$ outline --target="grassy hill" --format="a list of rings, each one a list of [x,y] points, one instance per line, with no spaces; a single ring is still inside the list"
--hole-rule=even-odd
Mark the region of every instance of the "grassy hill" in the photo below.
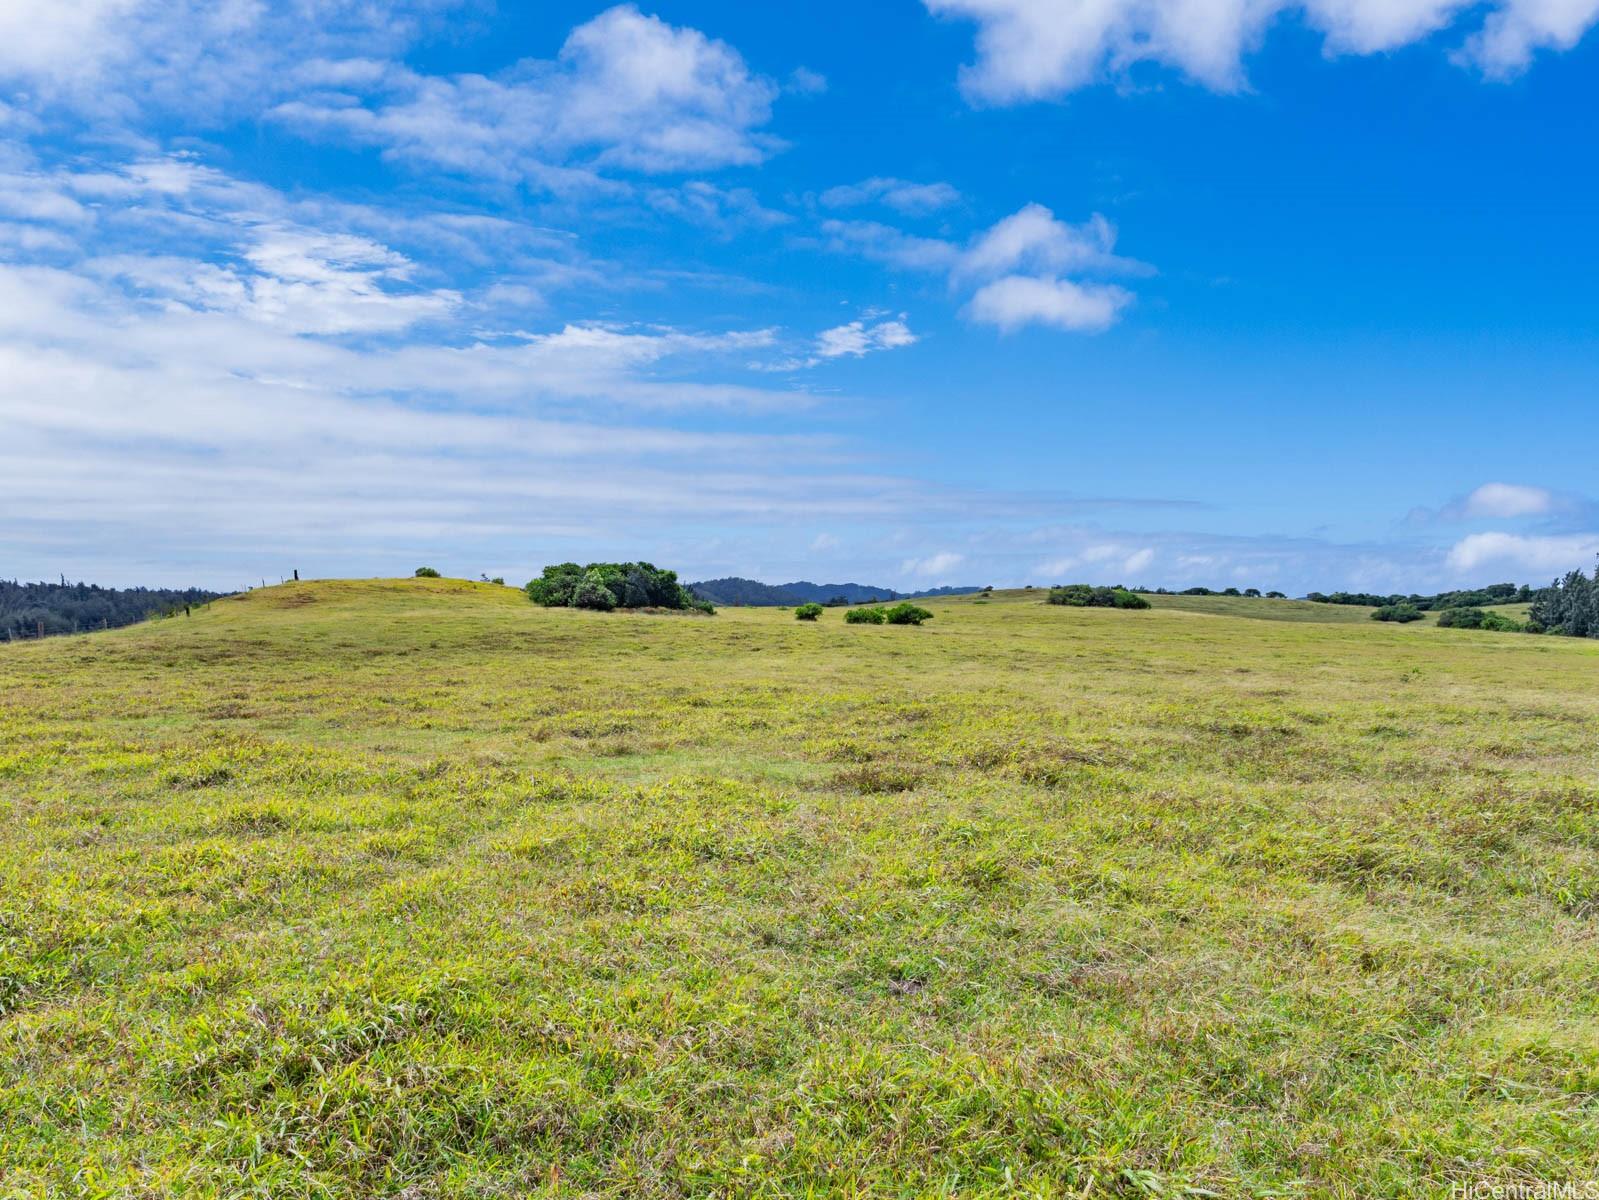
[[[1445,1195],[1455,1180],[1599,1179],[1599,750],[1599,643],[1371,623],[1363,610],[1223,598],[1158,597],[1147,613],[1047,607],[1040,591],[922,602],[937,615],[923,628],[804,624],[775,609],[651,616],[536,609],[514,590],[440,579],[290,584],[216,602],[188,619],[0,648],[0,1191],[4,1196],[820,1196]]]

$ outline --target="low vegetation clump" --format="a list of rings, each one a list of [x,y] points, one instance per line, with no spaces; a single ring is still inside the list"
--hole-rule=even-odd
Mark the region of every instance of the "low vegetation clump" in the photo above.
[[[847,610],[844,615],[845,622],[851,624],[871,624],[880,625],[886,622],[886,610],[880,606],[856,608]]]
[[[1151,608],[1150,602],[1142,596],[1123,587],[1096,587],[1084,583],[1050,588],[1046,603],[1074,607],[1108,607],[1134,610]]]
[[[423,578],[436,579],[441,577],[440,573],[437,569],[427,566],[417,567],[414,573],[414,577],[419,578]]]
[[[1458,607],[1444,610],[1438,614],[1437,625],[1442,628],[1475,629],[1496,632],[1524,632],[1528,630],[1527,625],[1501,613],[1473,607]]]
[[[1382,605],[1371,613],[1371,619],[1379,622],[1409,623],[1424,620],[1424,613],[1411,603]]]
[[[549,1198],[817,1197],[1406,1198],[1599,1179],[1599,999],[1592,951],[1599,914],[1599,647],[1585,639],[1383,635],[1364,609],[1248,598],[1156,596],[1139,619],[1069,620],[1021,590],[940,601],[938,636],[816,636],[773,608],[731,609],[712,620],[583,620],[488,583],[448,579],[292,583],[216,601],[189,618],[0,647],[0,1193],[14,1197]]]
[[[645,562],[579,564],[569,562],[545,567],[540,577],[529,582],[524,589],[530,600],[543,607],[570,607],[602,611],[653,608],[715,612],[714,605],[694,595],[680,584],[674,571],[659,569]]]
[[[817,621],[824,611],[824,605],[814,602],[810,602],[797,606],[794,610],[795,619],[802,621]]]
[[[908,602],[903,602],[887,609],[884,614],[884,619],[887,624],[898,625],[921,625],[924,621],[932,619],[934,615],[930,610]]]

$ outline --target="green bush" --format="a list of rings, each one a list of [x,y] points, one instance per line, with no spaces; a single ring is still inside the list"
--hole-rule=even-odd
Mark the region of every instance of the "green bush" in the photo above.
[[[822,604],[811,602],[796,607],[794,611],[797,620],[806,621],[816,621],[824,610]]]
[[[868,607],[864,608],[849,609],[844,615],[845,622],[852,624],[884,624],[886,619],[886,610],[881,607]]]
[[[1439,627],[1450,628],[1477,629],[1496,632],[1525,632],[1529,627],[1502,614],[1473,607],[1459,607],[1444,610],[1439,615],[1437,623]]]
[[[599,609],[656,607],[674,609],[692,608],[714,613],[714,607],[709,606],[680,585],[674,571],[658,569],[646,562],[580,564],[568,562],[545,567],[540,577],[529,582],[524,589],[532,602],[549,607],[580,607]],[[587,584],[596,584],[610,593],[610,604],[603,603],[590,587],[584,587],[585,602],[580,603],[577,598],[579,588]]]
[[[1423,619],[1423,613],[1413,605],[1407,604],[1395,604],[1378,607],[1371,615],[1371,619],[1386,622],[1408,623]]]
[[[603,611],[610,611],[616,607],[616,599],[602,572],[596,569],[590,569],[577,583],[572,593],[570,603],[572,607]]]
[[[935,614],[924,608],[907,602],[903,602],[885,611],[884,618],[887,624],[906,625],[920,625],[926,620],[932,619]]]
[[[414,577],[419,578],[441,578],[440,572],[430,567],[424,566],[416,569],[414,573]]]
[[[1085,584],[1075,584],[1051,589],[1047,600],[1048,604],[1078,607],[1109,607],[1127,609],[1146,609],[1151,606],[1147,599],[1122,587],[1095,587]]]

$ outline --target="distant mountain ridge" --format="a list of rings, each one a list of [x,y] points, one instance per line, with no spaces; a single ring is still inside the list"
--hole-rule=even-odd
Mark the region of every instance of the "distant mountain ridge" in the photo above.
[[[950,586],[911,592],[899,592],[894,589],[854,583],[815,583],[804,581],[773,585],[740,577],[727,577],[687,584],[689,590],[702,598],[722,606],[791,606],[810,602],[823,603],[840,598],[849,604],[857,604],[977,593],[981,587]]]

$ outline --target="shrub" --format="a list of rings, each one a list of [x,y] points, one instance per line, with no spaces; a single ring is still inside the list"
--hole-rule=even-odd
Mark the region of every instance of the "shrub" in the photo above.
[[[822,604],[811,602],[796,607],[794,611],[797,620],[806,621],[816,621],[824,611]]]
[[[1495,632],[1524,632],[1529,627],[1502,614],[1473,607],[1458,607],[1444,610],[1439,615],[1437,623],[1440,628],[1478,629]]]
[[[1078,607],[1109,607],[1127,609],[1146,609],[1151,607],[1147,599],[1122,587],[1094,587],[1084,584],[1075,584],[1051,589],[1047,600],[1048,604]]]
[[[1371,615],[1371,619],[1386,622],[1408,623],[1423,619],[1423,613],[1414,606],[1409,604],[1395,604],[1378,607]]]
[[[416,569],[414,573],[414,577],[419,578],[441,578],[440,571],[430,567],[424,566]]]
[[[903,602],[885,611],[884,617],[885,623],[900,625],[919,625],[935,616],[932,612],[919,606],[907,602]]]
[[[856,624],[884,624],[886,620],[886,610],[881,607],[868,607],[864,608],[849,609],[844,615],[845,623]]]

